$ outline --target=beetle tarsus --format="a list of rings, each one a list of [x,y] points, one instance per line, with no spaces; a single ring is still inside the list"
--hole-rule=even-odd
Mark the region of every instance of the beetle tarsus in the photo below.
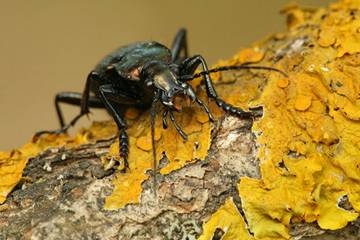
[[[121,129],[119,132],[119,143],[120,155],[122,158],[124,162],[124,169],[122,170],[126,171],[129,168],[128,159],[129,148],[128,147],[129,142],[128,141],[128,137],[126,132],[125,129]]]
[[[35,132],[34,138],[36,139],[40,137],[41,135],[48,134],[57,134],[55,135],[67,133],[67,130],[75,124],[85,113],[84,114],[80,114],[78,115],[68,124],[59,129],[55,130],[48,130],[40,131],[36,133]]]

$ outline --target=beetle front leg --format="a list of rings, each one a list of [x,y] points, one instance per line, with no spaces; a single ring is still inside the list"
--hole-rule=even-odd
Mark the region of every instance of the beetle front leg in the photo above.
[[[129,168],[128,159],[129,147],[129,143],[128,136],[125,130],[125,128],[121,128],[120,130],[119,128],[119,143],[120,155],[124,160],[124,171]]]
[[[177,123],[175,119],[175,117],[172,111],[169,111],[169,115],[170,119],[174,125],[174,126],[185,142],[186,141],[188,140],[188,136],[187,135]]]
[[[162,115],[162,119],[163,129],[167,129],[168,128],[167,117],[168,111],[169,110],[165,109]]]
[[[200,107],[206,112],[210,120],[210,121],[214,122],[215,120],[215,119],[210,110],[200,99],[196,98],[195,100]]]
[[[219,97],[216,91],[211,78],[209,74],[208,73],[203,75],[204,80],[207,93],[207,94],[210,98],[214,99],[217,105],[227,112],[229,112],[237,115],[243,118],[247,118],[256,117],[262,116],[262,112],[256,111],[252,112],[248,112],[243,110],[228,103],[227,103]],[[185,59],[181,67],[180,74],[183,75],[193,74],[199,65],[201,65],[204,71],[208,71],[208,68],[206,62],[202,56],[201,55],[197,55],[190,58]]]
[[[126,124],[125,120],[121,115],[120,113],[110,100],[108,99],[107,95],[114,95],[117,93],[116,92],[112,85],[108,84],[109,85],[103,85],[99,87],[99,90],[100,96],[105,106],[108,111],[113,117],[117,125],[119,132],[119,144],[120,156],[123,158],[124,162],[124,170],[125,172],[127,168],[129,168],[128,162],[129,144],[128,136],[125,130],[127,125]]]
[[[168,109],[165,109],[162,115],[163,130],[168,128],[167,117],[168,113],[170,118],[170,119],[173,124],[175,128],[183,139],[185,141],[187,141],[188,137],[187,135],[181,128],[176,121],[175,117],[172,111]]]

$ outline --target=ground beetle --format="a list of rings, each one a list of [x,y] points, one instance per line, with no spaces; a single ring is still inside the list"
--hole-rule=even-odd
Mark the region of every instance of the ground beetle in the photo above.
[[[67,131],[69,127],[74,125],[80,117],[89,113],[89,108],[105,108],[113,117],[119,130],[120,155],[123,159],[125,168],[128,168],[128,137],[126,131],[126,123],[124,117],[124,111],[130,107],[145,109],[151,108],[151,117],[152,136],[154,132],[154,119],[156,112],[155,108],[156,102],[160,101],[164,108],[162,116],[164,129],[166,128],[168,116],[181,136],[186,140],[187,136],[176,122],[173,112],[178,110],[173,100],[177,96],[185,96],[197,104],[207,113],[210,120],[215,120],[208,108],[196,95],[194,90],[187,82],[202,75],[208,97],[214,100],[216,104],[227,112],[246,118],[259,116],[259,111],[252,111],[248,112],[224,102],[217,94],[210,76],[210,72],[244,69],[264,69],[284,73],[277,69],[263,66],[252,66],[246,65],[221,67],[209,70],[203,57],[199,54],[188,58],[188,53],[185,29],[180,29],[175,38],[171,49],[157,42],[151,41],[134,43],[120,48],[108,55],[98,63],[94,70],[89,73],[83,93],[65,92],[58,93],[55,98],[55,105],[58,117],[61,125],[61,129],[52,131],[40,131],[34,136],[38,137],[45,133],[59,134]],[[65,124],[59,103],[64,103],[81,106],[81,111],[69,124]],[[203,71],[199,73],[193,74],[200,65]],[[154,141],[152,139],[154,164],[155,165]]]

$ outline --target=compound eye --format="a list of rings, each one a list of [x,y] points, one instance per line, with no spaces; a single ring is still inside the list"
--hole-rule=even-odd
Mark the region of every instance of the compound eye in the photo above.
[[[168,92],[167,95],[170,99],[171,98],[178,94],[179,92],[183,90],[183,89],[177,86],[173,86]]]
[[[183,90],[181,87],[179,87],[175,86],[173,89],[173,90],[175,94]]]

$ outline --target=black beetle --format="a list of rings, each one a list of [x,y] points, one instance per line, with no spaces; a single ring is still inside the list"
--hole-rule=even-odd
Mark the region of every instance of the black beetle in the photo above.
[[[69,127],[74,125],[80,117],[89,113],[89,108],[106,108],[115,120],[119,130],[120,155],[124,161],[124,169],[128,168],[128,137],[126,131],[126,123],[124,117],[124,111],[129,107],[147,109],[151,107],[152,125],[152,133],[154,133],[155,102],[160,101],[165,109],[162,116],[164,128],[167,128],[167,115],[185,141],[187,137],[175,120],[173,111],[178,111],[173,101],[176,96],[186,96],[192,101],[197,103],[208,115],[210,120],[214,119],[208,108],[196,95],[194,89],[186,82],[202,75],[208,97],[215,100],[216,104],[227,112],[232,113],[244,118],[257,117],[260,111],[248,112],[224,102],[217,94],[210,76],[211,72],[239,69],[262,69],[276,71],[286,75],[279,70],[271,67],[245,65],[222,67],[209,70],[203,57],[199,54],[188,58],[188,53],[185,29],[180,29],[175,37],[171,50],[158,42],[150,41],[134,43],[120,48],[108,55],[98,63],[94,70],[89,73],[83,93],[65,92],[58,93],[55,98],[55,105],[60,124],[62,129],[51,131],[41,131],[35,134],[35,138],[45,133],[59,134],[67,131]],[[66,126],[59,104],[64,103],[81,106],[81,112]],[[194,75],[194,71],[201,65],[203,71]],[[183,57],[180,56],[183,51]]]

